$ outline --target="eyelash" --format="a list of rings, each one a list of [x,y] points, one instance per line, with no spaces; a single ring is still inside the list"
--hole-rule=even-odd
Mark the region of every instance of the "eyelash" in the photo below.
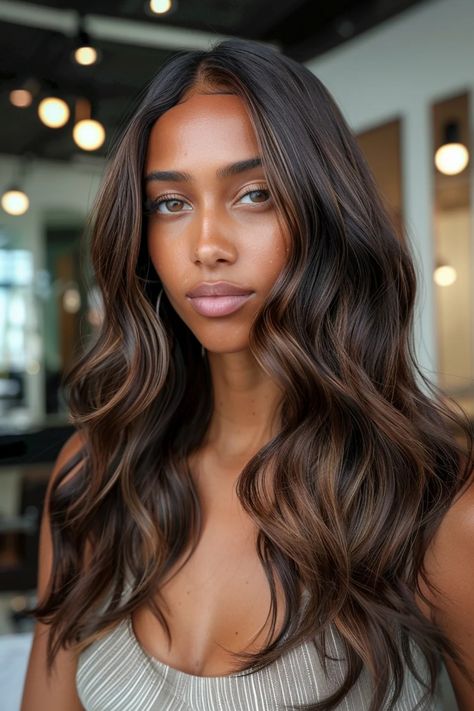
[[[156,213],[161,214],[180,214],[181,211],[175,213],[160,213],[159,208],[158,210],[160,204],[171,200],[176,200],[183,203],[187,202],[179,196],[174,194],[166,194],[155,199],[147,198],[144,203],[146,216]],[[254,192],[265,192],[269,195],[268,199],[260,203],[254,203],[257,204],[266,204],[270,199],[270,191],[264,186],[254,186],[240,197],[240,199]]]

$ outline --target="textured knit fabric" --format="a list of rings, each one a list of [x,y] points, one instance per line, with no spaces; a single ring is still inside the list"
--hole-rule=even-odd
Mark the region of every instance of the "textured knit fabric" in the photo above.
[[[328,653],[330,657],[339,657],[339,661],[327,661],[328,677],[324,672],[314,645],[311,640],[293,648],[267,667],[248,676],[239,676],[239,672],[223,676],[196,676],[171,667],[146,653],[136,636],[129,616],[104,636],[87,647],[79,656],[76,680],[78,694],[84,709],[90,711],[284,711],[286,704],[310,703],[321,700],[339,687],[344,673],[343,647],[335,629],[330,627],[327,637]],[[439,701],[431,701],[416,707],[423,694],[422,686],[407,669],[404,688],[393,711],[443,711]],[[369,707],[371,695],[371,684],[368,672],[365,668],[348,696],[336,708],[342,711],[366,711]],[[416,658],[418,671],[427,672],[420,653]]]

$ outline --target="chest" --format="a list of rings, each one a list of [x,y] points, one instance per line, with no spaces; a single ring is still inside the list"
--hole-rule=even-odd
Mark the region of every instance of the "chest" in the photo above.
[[[146,604],[133,613],[132,620],[135,636],[147,653],[174,668],[195,675],[213,676],[231,673],[239,667],[228,651],[256,651],[264,647],[270,625],[268,617],[270,610],[270,587],[256,549],[257,531],[255,524],[243,510],[232,486],[226,486],[213,495],[202,491],[203,530],[197,547],[187,561],[188,551],[178,559],[160,592],[165,605],[160,604],[170,627],[172,642],[169,647],[166,632]],[[274,638],[283,624],[284,608],[283,592],[276,579],[278,615]]]

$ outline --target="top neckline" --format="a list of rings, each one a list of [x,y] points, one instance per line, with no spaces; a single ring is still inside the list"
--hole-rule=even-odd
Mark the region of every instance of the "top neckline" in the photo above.
[[[133,645],[141,654],[164,672],[165,672],[168,678],[178,679],[202,683],[219,683],[219,681],[227,679],[242,678],[243,670],[221,675],[195,675],[171,666],[160,660],[156,657],[148,653],[143,647],[135,633],[131,613],[126,618],[126,626],[129,637]],[[309,600],[309,591],[305,588],[302,592],[303,599],[306,598],[305,605]],[[245,670],[245,672],[251,672],[255,667],[255,665]],[[304,647],[306,643],[302,642],[300,647]]]
[[[138,649],[141,654],[166,673],[167,677],[186,679],[190,681],[199,681],[200,683],[213,682],[217,683],[221,680],[231,678],[242,677],[242,671],[232,672],[228,674],[220,675],[195,675],[171,666],[160,660],[156,657],[150,654],[144,649],[136,635],[133,626],[131,615],[128,615],[126,619],[126,625],[129,636],[134,646]],[[250,667],[247,671],[251,671],[255,667]]]

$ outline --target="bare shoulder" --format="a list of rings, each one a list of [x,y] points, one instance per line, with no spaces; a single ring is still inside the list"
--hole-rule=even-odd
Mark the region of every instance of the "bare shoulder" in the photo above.
[[[49,483],[49,490],[55,480],[61,469],[86,445],[87,441],[86,435],[76,430],[66,441],[59,452],[52,470]],[[72,477],[79,467],[80,462],[78,462],[68,474],[66,479]]]
[[[467,668],[474,674],[474,471],[468,483],[454,501],[444,516],[438,529],[425,555],[424,563],[428,579],[438,588],[439,592],[430,592],[424,584],[420,583],[422,590],[435,606],[434,620],[441,628],[450,640],[458,646]],[[455,692],[460,711],[469,711],[473,709],[474,686],[467,681],[450,659],[444,659]],[[428,616],[426,607],[420,604],[420,609]]]
[[[46,652],[49,629],[48,625],[36,622],[23,691],[21,711],[62,711],[66,708],[70,711],[82,711],[82,706],[76,692],[75,680],[77,660],[73,651],[61,649],[56,658],[52,677],[48,679],[46,669]],[[56,459],[49,478],[46,494],[40,530],[37,595],[39,601],[43,600],[48,588],[52,565],[53,554],[48,505],[51,489],[60,471],[79,451],[87,441],[82,433],[76,432],[66,440]],[[65,481],[74,475],[80,466],[79,460],[66,475]]]

